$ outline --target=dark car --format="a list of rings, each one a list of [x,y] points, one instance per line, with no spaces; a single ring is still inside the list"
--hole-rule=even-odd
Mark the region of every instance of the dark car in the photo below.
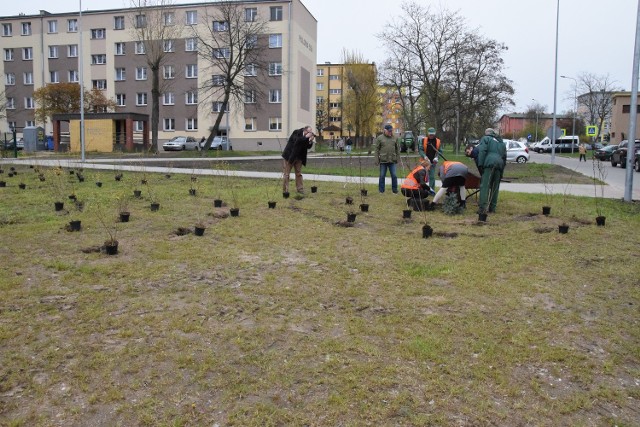
[[[640,172],[640,151],[637,151],[635,157],[635,168],[636,172]]]
[[[628,141],[624,140],[619,144],[617,149],[613,151],[611,158],[611,165],[615,168],[619,163],[622,168],[626,168],[627,153],[628,145]],[[636,146],[636,153],[640,148],[640,140],[635,140]]]
[[[593,156],[597,159],[603,161],[607,161],[611,160],[611,157],[613,153],[617,148],[619,146],[615,145],[609,145],[595,150]]]

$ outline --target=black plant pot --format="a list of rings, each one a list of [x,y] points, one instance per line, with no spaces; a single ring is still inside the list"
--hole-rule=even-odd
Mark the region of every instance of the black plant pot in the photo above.
[[[422,236],[423,238],[427,238],[431,237],[433,233],[433,228],[428,225],[424,224],[422,228]]]
[[[69,170],[69,174],[72,175],[76,174],[75,173],[73,170]]]
[[[369,210],[369,204],[363,203],[361,204],[360,205],[360,210],[363,212],[368,212]]]
[[[487,214],[485,213],[480,213],[482,214],[478,214],[478,221],[482,222],[486,222],[487,218]]]
[[[204,232],[205,232],[205,228],[204,227],[196,226],[194,228],[194,234],[197,236],[203,236]]]
[[[369,191],[365,189],[361,189],[360,192],[362,196],[367,196],[368,192]]]
[[[77,196],[73,194],[71,195],[69,195],[68,198],[73,201],[77,200]]]
[[[64,207],[64,203],[62,202],[54,202],[55,211],[62,211]]]
[[[116,241],[107,241],[109,242],[105,242],[105,251],[107,255],[117,255],[118,251],[118,242]]]
[[[349,196],[347,198],[346,196],[345,203],[348,205],[352,205],[353,203],[353,198]]]
[[[214,199],[214,208],[215,206],[217,208],[222,207],[222,200],[220,199]]]
[[[0,169],[0,174],[4,173],[4,170],[2,169]]]
[[[558,225],[558,230],[560,234],[567,234],[570,226],[562,224],[564,225]]]
[[[22,183],[20,183],[19,186],[19,188],[23,190],[26,189],[26,184]]]
[[[276,203],[278,202],[272,201],[268,201],[268,205],[269,209],[275,209],[276,207]]]
[[[46,180],[45,176],[41,176],[43,175],[39,176],[39,180],[42,182],[46,181]]]
[[[134,197],[137,198],[141,198],[141,190],[134,190],[133,193],[134,193]]]
[[[542,209],[543,216],[544,215],[550,215],[551,207],[547,206],[543,206]]]
[[[405,219],[407,219],[411,218],[412,210],[410,209],[407,209],[403,210],[403,218]]]
[[[316,186],[312,186],[311,189],[311,193],[317,193],[318,187]]]
[[[12,174],[12,176],[17,176],[18,174],[18,172],[17,171],[13,171]]]
[[[122,175],[116,175],[115,178],[116,181],[121,181],[122,177]]]
[[[0,187],[6,187],[6,182],[4,181],[0,181]]]
[[[289,192],[283,192],[282,194],[285,199],[289,198],[290,194]]]
[[[130,212],[120,212],[119,217],[120,218],[120,222],[129,222],[130,216]]]
[[[355,222],[357,214],[355,213],[347,213],[347,222],[351,222],[349,223]]]
[[[605,226],[606,217],[604,216],[597,216],[596,218],[596,222],[597,226]]]
[[[141,182],[141,184],[145,185],[149,182],[145,179],[142,179]]]
[[[96,186],[98,187],[102,187],[102,182],[96,182]]]
[[[189,193],[191,196],[195,196],[196,194],[196,189],[189,189]]]
[[[34,169],[34,165],[29,165],[29,168]]]
[[[79,182],[84,182],[85,180],[84,176],[78,175],[77,176]]]
[[[14,173],[10,172],[9,174],[8,172],[8,177],[10,178],[14,176]]]
[[[164,176],[168,179],[171,178],[171,174],[167,174]]]
[[[160,204],[156,202],[152,203],[151,202],[150,207],[151,211],[158,211],[160,206]]]
[[[69,222],[69,231],[80,231],[81,229],[81,221],[79,220],[73,220]]]
[[[12,171],[12,172],[16,170],[15,167],[11,166],[13,167],[10,167],[10,171]]]
[[[230,211],[230,215],[233,217],[238,217],[239,215],[239,208],[231,208]]]

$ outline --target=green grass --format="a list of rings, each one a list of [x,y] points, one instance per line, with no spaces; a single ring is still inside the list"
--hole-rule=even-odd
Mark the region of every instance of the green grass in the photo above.
[[[125,173],[122,182],[114,181],[112,172],[85,171],[88,180],[81,184],[66,172],[56,175],[50,170],[44,183],[28,167],[19,167],[19,173],[1,190],[0,220],[0,426],[99,425],[199,426],[204,425],[459,425],[587,425],[637,425],[639,334],[636,322],[640,301],[636,255],[640,234],[628,232],[640,226],[640,207],[614,200],[602,200],[608,226],[595,227],[595,200],[570,196],[566,204],[553,199],[551,217],[539,215],[545,196],[502,192],[497,212],[484,225],[476,222],[474,199],[463,215],[448,216],[438,211],[403,220],[404,197],[370,191],[368,213],[359,212],[354,227],[345,227],[348,194],[359,200],[359,183],[318,183],[319,191],[299,199],[277,199],[277,209],[267,209],[268,194],[279,195],[279,182],[200,176],[197,197],[189,196],[190,176],[146,174],[151,186],[140,186],[141,174]],[[117,200],[139,186],[144,197],[130,200],[131,223],[116,223]],[[98,217],[117,230],[120,253],[112,257],[96,251],[108,236]],[[53,211],[54,197],[73,191],[85,205],[84,210]],[[214,194],[229,202],[233,190],[241,210],[239,218],[227,218],[228,207],[213,209]],[[178,227],[192,229],[197,220],[207,225],[204,237],[175,234]],[[82,220],[82,232],[67,232],[64,227],[72,217]],[[434,229],[434,238],[422,240],[420,228],[426,220]],[[161,204],[160,212],[150,212],[149,188]],[[556,228],[562,221],[571,224],[569,235],[560,235]],[[28,190],[18,190],[17,183],[25,181]]]

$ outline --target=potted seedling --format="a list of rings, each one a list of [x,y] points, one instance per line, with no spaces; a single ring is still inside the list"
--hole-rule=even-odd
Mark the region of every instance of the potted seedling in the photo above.
[[[593,157],[592,161],[593,163],[593,172],[594,198],[596,209],[596,222],[597,226],[605,226],[606,217],[603,213],[602,208],[604,197],[604,188],[606,181],[607,171],[601,161]]]
[[[116,197],[119,218],[120,222],[129,222],[130,216],[130,209],[129,204],[130,200],[130,196],[125,194],[121,194]]]

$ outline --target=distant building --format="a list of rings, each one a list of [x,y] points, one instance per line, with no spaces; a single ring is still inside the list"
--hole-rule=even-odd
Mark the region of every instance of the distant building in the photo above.
[[[618,144],[623,140],[628,139],[628,135],[630,122],[631,92],[616,92],[612,94],[612,105],[613,103],[611,118],[610,144]],[[636,132],[635,139],[640,139],[640,123],[638,119],[638,115],[636,115]],[[640,104],[637,107],[637,112],[640,113]]]
[[[502,115],[498,122],[497,127],[499,132],[503,137],[514,138],[514,135],[520,135],[524,129],[529,125],[535,126],[537,120],[539,128],[543,130],[542,134],[537,136],[539,140],[545,136],[544,132],[552,126],[553,122],[553,114],[538,114],[537,116],[534,114],[511,113]],[[572,120],[574,116],[566,116],[556,115],[556,120]]]

